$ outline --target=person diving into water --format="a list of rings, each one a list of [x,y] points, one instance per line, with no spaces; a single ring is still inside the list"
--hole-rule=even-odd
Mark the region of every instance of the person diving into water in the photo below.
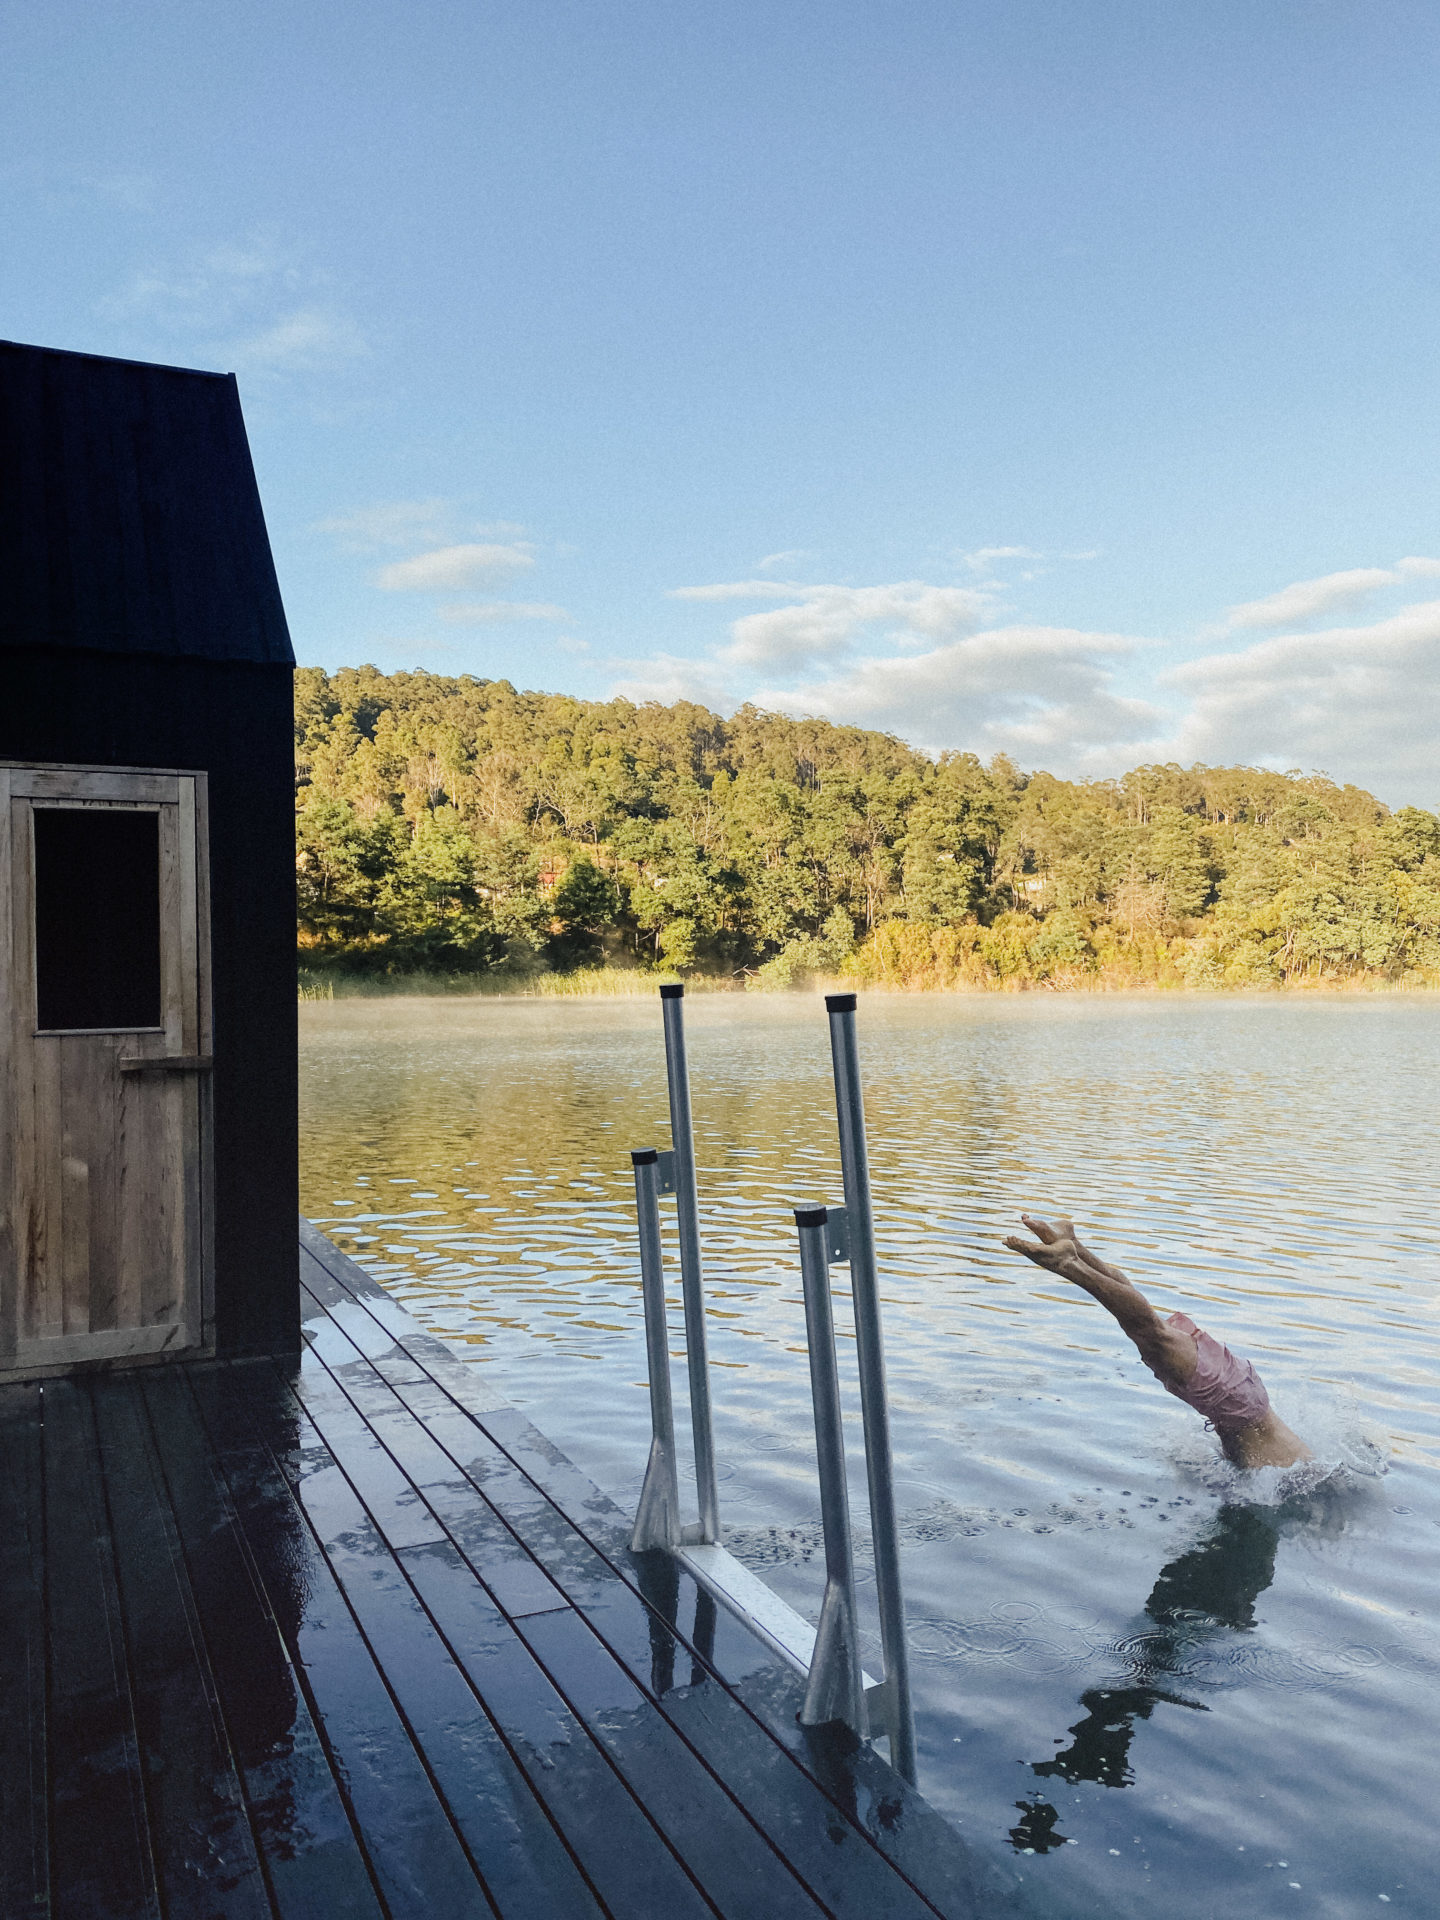
[[[1079,1242],[1072,1220],[1062,1218],[1054,1223],[1023,1213],[1021,1219],[1037,1239],[1008,1236],[1004,1245],[1091,1295],[1113,1316],[1136,1347],[1145,1364],[1167,1390],[1202,1415],[1213,1428],[1228,1459],[1241,1468],[1286,1467],[1314,1457],[1312,1451],[1272,1409],[1265,1386],[1251,1363],[1239,1358],[1182,1312],[1162,1319],[1134,1283]]]

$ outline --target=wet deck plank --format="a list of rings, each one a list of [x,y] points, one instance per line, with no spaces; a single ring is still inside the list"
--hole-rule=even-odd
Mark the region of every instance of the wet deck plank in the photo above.
[[[40,1398],[39,1386],[21,1386],[0,1397],[0,1594],[4,1603],[0,1650],[0,1831],[0,1914],[44,1912],[49,1900],[48,1795],[46,1772],[46,1680]]]
[[[229,1489],[185,1370],[167,1367],[147,1377],[144,1386],[202,1631],[275,1908],[284,1920],[305,1920],[331,1901],[357,1920],[378,1920],[383,1911],[353,1808],[332,1761],[276,1610],[292,1611],[298,1565],[286,1551],[286,1532],[263,1531],[264,1559],[252,1557]]]
[[[265,1361],[178,1365],[0,1388],[0,1688],[0,1911],[58,1920],[163,1915],[178,1920],[349,1919],[649,1920],[967,1916],[977,1911],[960,1842],[868,1749],[848,1753],[793,1727],[797,1682],[667,1560],[629,1555],[624,1518],[522,1416],[313,1229],[301,1229],[306,1351],[299,1369]]]

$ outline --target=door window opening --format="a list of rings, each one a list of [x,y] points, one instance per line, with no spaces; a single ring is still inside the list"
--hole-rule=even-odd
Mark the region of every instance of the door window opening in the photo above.
[[[36,807],[33,811],[37,1028],[42,1031],[159,1029],[162,1025],[159,871],[159,814],[151,809]]]

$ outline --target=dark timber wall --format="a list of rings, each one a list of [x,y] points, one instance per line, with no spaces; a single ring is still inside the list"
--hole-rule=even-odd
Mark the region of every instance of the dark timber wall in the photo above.
[[[299,1347],[296,1223],[298,1200],[291,649],[233,378],[0,343],[0,760],[205,770],[209,777],[214,1054],[215,1316],[218,1349],[231,1354]]]

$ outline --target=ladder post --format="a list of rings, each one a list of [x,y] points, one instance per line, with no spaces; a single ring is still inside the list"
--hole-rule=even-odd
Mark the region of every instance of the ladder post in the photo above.
[[[705,1544],[719,1540],[718,1495],[707,1351],[703,1279],[690,1092],[683,1017],[684,986],[668,983],[660,988],[664,1029],[671,1128],[688,1375],[699,1517],[698,1539]]]
[[[899,1557],[899,1535],[893,1483],[893,1465],[856,1020],[856,995],[844,993],[826,995],[847,1219],[849,1257],[881,1633],[891,1764],[913,1785],[916,1780],[916,1744]]]
[[[630,1542],[632,1551],[673,1550],[680,1545],[682,1536],[677,1476],[659,1212],[659,1153],[653,1148],[631,1152],[635,1182],[652,1429],[652,1442]]]
[[[822,1206],[795,1209],[804,1293],[824,1539],[826,1585],[800,1720],[802,1725],[819,1726],[841,1721],[863,1740],[868,1730],[864,1683],[859,1653],[844,1438],[826,1243],[827,1210]]]

